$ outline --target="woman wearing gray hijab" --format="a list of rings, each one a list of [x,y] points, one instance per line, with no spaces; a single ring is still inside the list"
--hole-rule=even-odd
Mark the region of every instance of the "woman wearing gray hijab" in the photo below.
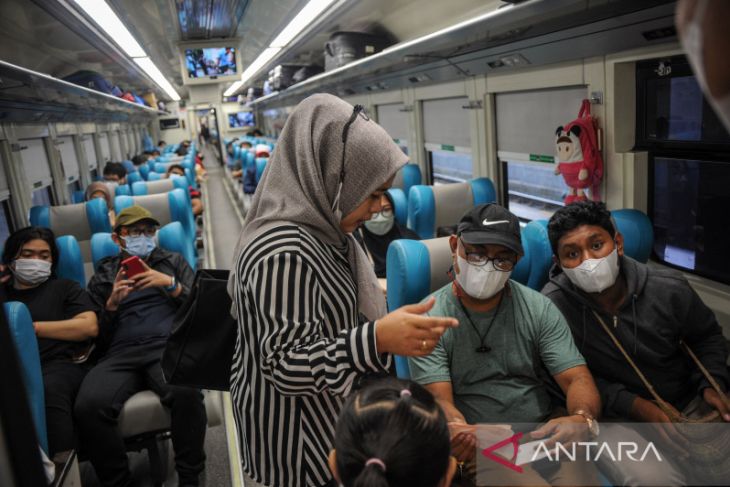
[[[388,373],[393,354],[418,356],[430,354],[446,328],[458,325],[455,319],[421,316],[432,307],[433,302],[403,307],[387,315],[384,297],[367,257],[350,233],[380,209],[381,196],[407,159],[389,135],[361,111],[336,97],[318,93],[302,101],[290,115],[256,191],[239,243],[229,285],[239,329],[232,370],[231,389],[244,469],[253,481],[272,487],[326,486],[332,482],[327,460],[333,441],[335,421],[347,395],[363,376]]]

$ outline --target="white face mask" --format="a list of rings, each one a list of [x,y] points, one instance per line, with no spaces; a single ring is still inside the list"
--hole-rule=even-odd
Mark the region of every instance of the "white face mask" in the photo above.
[[[570,269],[563,267],[563,271],[572,283],[577,287],[587,293],[599,293],[612,286],[615,282],[619,272],[618,257],[617,247],[610,254],[600,259],[586,259],[579,265]]]
[[[364,222],[365,228],[370,232],[376,235],[381,236],[386,234],[393,228],[394,224],[394,217],[391,213],[391,216],[387,217],[382,214],[382,212],[378,212],[374,217],[369,220]]]
[[[11,269],[18,280],[27,285],[38,285],[44,282],[50,277],[52,264],[50,262],[38,259],[16,259]]]
[[[730,131],[730,92],[720,99],[716,99],[711,96],[709,91],[704,67],[703,48],[703,34],[701,23],[704,18],[707,4],[706,0],[698,0],[693,17],[686,27],[684,35],[681,39],[685,52],[700,86],[704,92],[708,101],[713,108],[728,131]]]
[[[482,300],[489,299],[503,289],[511,274],[511,271],[507,272],[498,271],[493,267],[493,263],[489,262],[482,266],[476,266],[469,263],[457,254],[457,260],[459,271],[456,275],[456,280],[461,287],[470,297]]]

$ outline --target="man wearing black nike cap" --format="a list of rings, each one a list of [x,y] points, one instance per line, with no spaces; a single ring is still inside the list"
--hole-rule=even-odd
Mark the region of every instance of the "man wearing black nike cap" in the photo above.
[[[535,439],[549,436],[558,442],[584,441],[598,433],[596,417],[600,411],[600,399],[591,375],[575,345],[566,322],[554,304],[539,293],[508,278],[524,252],[521,242],[519,219],[497,203],[476,206],[463,216],[450,240],[453,263],[453,282],[433,293],[437,301],[429,314],[458,318],[461,326],[445,331],[431,355],[409,359],[412,379],[424,385],[437,398],[453,428],[452,453],[463,463],[474,459],[476,439],[467,426],[482,423],[546,423],[531,434]],[[543,485],[559,478],[573,478],[579,483],[597,480],[592,466],[583,462],[567,462],[548,472],[541,472],[529,465],[514,479],[518,485]],[[569,412],[557,418],[542,373],[546,369],[561,388],[567,399],[563,407]],[[488,475],[509,475],[510,470],[494,464],[498,469]]]

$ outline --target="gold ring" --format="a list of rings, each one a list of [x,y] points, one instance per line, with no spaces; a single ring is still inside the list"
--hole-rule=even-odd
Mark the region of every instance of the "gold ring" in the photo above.
[[[427,342],[424,338],[421,343],[421,350],[425,351],[427,348]]]

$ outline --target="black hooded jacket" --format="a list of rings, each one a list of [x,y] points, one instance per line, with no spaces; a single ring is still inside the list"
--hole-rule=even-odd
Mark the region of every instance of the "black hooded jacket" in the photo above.
[[[627,418],[636,395],[649,400],[654,399],[590,310],[596,310],[661,397],[680,411],[709,384],[678,344],[682,338],[712,375],[726,390],[730,383],[726,362],[728,354],[727,345],[713,312],[707,307],[681,274],[673,270],[650,267],[625,256],[620,259],[620,276],[626,279],[628,292],[616,316],[610,315],[601,310],[584,292],[575,287],[558,266],[554,265],[550,272],[550,280],[542,290],[557,306],[564,315],[572,331],[577,345],[593,374],[602,397],[605,416]]]

